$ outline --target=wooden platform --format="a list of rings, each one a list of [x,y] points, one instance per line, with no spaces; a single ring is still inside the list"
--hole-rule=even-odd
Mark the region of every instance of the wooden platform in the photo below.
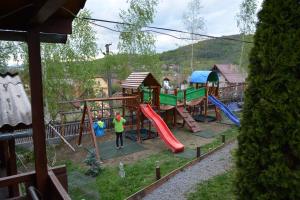
[[[201,131],[201,129],[198,123],[199,122],[196,122],[187,110],[183,107],[177,107],[176,109],[180,116],[183,118],[184,122],[186,122],[187,125],[193,133]]]

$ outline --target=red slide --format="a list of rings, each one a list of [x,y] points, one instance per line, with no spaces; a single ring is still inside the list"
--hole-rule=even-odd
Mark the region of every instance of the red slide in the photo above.
[[[184,145],[179,142],[175,137],[163,120],[151,107],[150,105],[146,104],[141,104],[140,106],[143,113],[152,123],[156,128],[160,136],[160,137],[165,143],[168,147],[170,149],[175,153],[180,152],[184,150]]]

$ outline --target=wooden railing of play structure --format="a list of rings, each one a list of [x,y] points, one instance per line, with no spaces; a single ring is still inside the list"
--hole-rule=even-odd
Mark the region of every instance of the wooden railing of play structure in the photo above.
[[[134,96],[131,98],[127,98],[123,100],[123,106],[124,106],[130,109],[137,109],[139,107],[140,103],[140,98],[139,100],[138,96]],[[127,96],[125,93],[124,96],[129,97],[131,96]]]

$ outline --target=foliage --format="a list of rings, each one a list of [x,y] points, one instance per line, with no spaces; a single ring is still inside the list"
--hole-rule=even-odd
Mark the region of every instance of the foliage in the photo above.
[[[192,0],[188,3],[188,7],[186,10],[183,15],[183,20],[184,24],[186,27],[186,29],[192,33],[196,33],[199,31],[203,30],[205,24],[204,21],[203,17],[200,15],[199,11],[200,11],[202,7],[201,4],[201,0]],[[195,38],[195,36],[191,34],[191,38]]]
[[[94,151],[89,151],[87,157],[84,161],[85,164],[89,166],[89,168],[86,172],[85,174],[89,176],[95,177],[99,175],[101,171],[101,166],[99,161],[97,160],[96,155],[95,149],[92,150]]]
[[[20,50],[19,45],[21,43],[16,42],[2,41],[0,41],[0,74],[1,72],[3,73],[7,71],[8,70],[7,65],[8,67],[8,62],[10,59],[17,60],[18,58],[18,54]]]
[[[253,34],[255,30],[256,18],[256,14],[257,4],[256,0],[244,0],[240,5],[240,10],[238,14],[237,15],[237,25],[242,35],[242,39],[245,40],[245,35]],[[245,68],[249,63],[248,64],[248,58],[245,63],[243,53],[247,53],[248,54],[247,48],[252,47],[252,44],[244,43],[242,43],[241,50],[239,65]],[[246,52],[245,51],[246,48]]]
[[[121,10],[119,15],[122,20],[125,23],[116,27],[121,31],[119,38],[120,40],[118,46],[119,49],[122,54],[127,56],[127,68],[130,67],[134,71],[148,71],[155,72],[157,77],[161,77],[161,72],[160,68],[159,57],[155,53],[155,39],[152,33],[147,31],[143,31],[143,28],[153,22],[153,20],[155,13],[155,9],[158,3],[158,0],[129,0],[129,8],[126,10]]]
[[[71,100],[76,98],[93,97],[93,92],[92,87],[94,84],[92,70],[89,65],[88,60],[92,59],[97,55],[97,50],[95,32],[87,21],[76,18],[73,23],[73,30],[72,35],[69,36],[66,44],[42,44],[42,60],[44,69],[43,73],[44,77],[44,94],[47,105],[53,119],[60,107],[66,105],[59,105],[58,102],[65,100]],[[79,15],[79,17],[90,17],[90,12],[84,9]]]
[[[255,30],[256,18],[256,14],[257,4],[256,0],[243,0],[241,4],[240,5],[240,10],[238,14],[237,15],[237,25],[240,30],[241,33],[246,34],[253,34]]]
[[[121,52],[128,54],[151,54],[156,50],[154,45],[155,41],[153,35],[149,32],[145,32],[141,31],[143,27],[148,25],[153,22],[155,11],[155,7],[158,3],[158,0],[129,0],[129,6],[128,10],[121,10],[119,15],[121,19],[125,24],[116,26],[121,31],[120,37],[120,41],[118,47]],[[126,23],[131,23],[127,25]]]
[[[192,0],[188,3],[188,7],[186,10],[183,15],[183,21],[186,28],[190,33],[191,31],[191,35],[190,35],[192,40],[191,43],[191,66],[192,72],[194,69],[193,61],[194,53],[194,39],[198,39],[197,38],[193,33],[195,33],[199,32],[204,29],[204,20],[202,16],[200,15],[200,11],[202,7],[201,4],[201,0]]]
[[[250,58],[250,73],[248,79],[249,84],[246,93],[241,131],[240,135],[238,136],[239,146],[237,153],[237,168],[236,189],[237,199],[300,199],[300,128],[299,117],[300,103],[299,99],[300,87],[300,20],[300,6],[299,2],[292,0],[281,0],[275,1],[267,0],[263,2],[263,7],[258,16],[259,20],[256,33],[254,39],[255,43]]]
[[[221,63],[228,63],[239,64],[240,53],[242,44],[239,42],[225,40],[219,39],[209,39],[211,40],[206,40],[198,42],[199,43],[194,44],[194,70],[209,69],[214,65],[212,64]],[[164,52],[159,55],[161,62],[168,64],[176,64],[181,65],[184,71],[190,64],[186,61],[190,59],[190,45],[188,46],[184,46],[174,50]],[[243,56],[243,67],[245,67],[245,71],[248,63],[248,55],[253,45],[249,44],[245,45],[245,50]],[[230,36],[223,36],[228,37],[236,39],[242,39],[242,35],[234,35]],[[250,41],[252,40],[252,35],[245,36],[245,40]]]
[[[17,163],[17,167],[20,168],[25,167],[22,165],[25,165],[27,167],[29,163],[34,163],[34,155],[32,150],[19,146],[16,146]]]
[[[231,200],[235,199],[234,196],[233,188],[234,176],[234,171],[231,170],[223,174],[215,176],[215,177],[198,185],[195,191],[195,192],[188,194],[188,200],[217,200]]]

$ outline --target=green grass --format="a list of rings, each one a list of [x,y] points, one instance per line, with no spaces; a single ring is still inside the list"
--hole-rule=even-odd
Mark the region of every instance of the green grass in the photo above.
[[[239,132],[238,128],[234,127],[236,128],[232,128],[225,131],[220,134],[216,138],[215,137],[211,143],[201,146],[201,154],[206,153],[211,149],[213,149],[221,145],[222,143],[221,139],[221,135],[225,135],[225,139],[226,141],[231,140],[236,138]]]
[[[230,171],[220,175],[216,176],[213,178],[198,185],[196,189],[196,192],[188,194],[188,200],[230,200],[235,199],[233,191],[234,171],[232,170]]]
[[[142,189],[155,181],[155,169],[156,161],[158,161],[161,169],[161,177],[182,166],[193,159],[189,159],[176,156],[168,150],[155,154],[145,158],[142,158],[136,162],[131,164],[125,164],[126,177],[124,178],[119,177],[119,171],[118,166],[110,167],[105,167],[102,171],[100,175],[95,178],[90,178],[84,187],[82,187],[82,178],[78,178],[78,184],[73,181],[69,183],[70,189],[69,193],[74,200],[89,199],[110,199],[118,200],[119,199],[123,199]],[[214,148],[222,144],[221,141],[221,136],[217,136],[211,143],[200,147],[203,154]],[[85,170],[79,167],[70,161],[65,161],[68,169],[68,173],[77,172],[83,175]],[[227,140],[236,138],[238,131],[237,127],[223,132]]]
[[[156,161],[158,161],[161,169],[161,176],[163,176],[175,169],[183,165],[189,161],[189,159],[182,158],[176,157],[172,153],[168,151],[164,151],[164,152],[156,154],[140,160],[135,163],[126,165],[125,166],[126,177],[124,178],[119,177],[118,172],[119,172],[118,167],[105,167],[102,172],[99,176],[95,178],[95,184],[92,189],[96,189],[99,194],[101,199],[123,199],[138,191],[148,185],[155,181],[155,167]],[[72,186],[70,192],[72,199],[83,199],[82,191],[78,188]],[[75,169],[74,166],[69,164],[70,169]]]

